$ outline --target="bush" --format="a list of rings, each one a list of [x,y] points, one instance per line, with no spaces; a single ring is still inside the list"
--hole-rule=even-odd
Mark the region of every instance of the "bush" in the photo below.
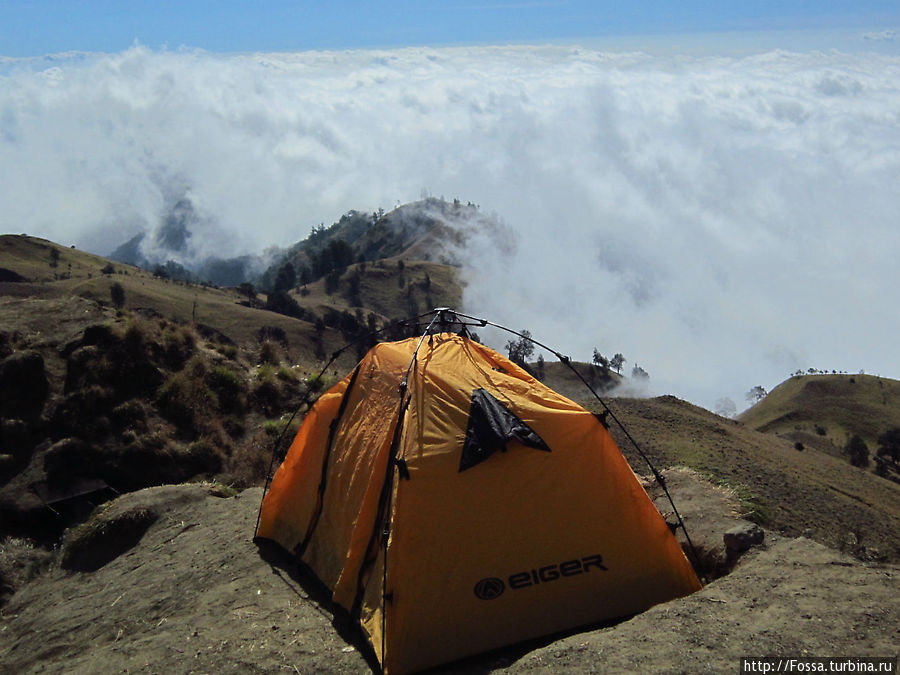
[[[260,356],[259,363],[266,364],[277,365],[281,363],[282,357],[281,351],[277,343],[269,340],[262,343],[260,350]]]
[[[207,376],[208,385],[218,397],[218,407],[222,412],[231,413],[241,413],[245,406],[243,397],[245,386],[243,380],[234,372],[224,366],[216,366]]]
[[[238,350],[236,346],[232,345],[218,345],[215,350],[230,360],[235,361],[238,354]]]
[[[110,296],[113,306],[117,309],[121,309],[125,303],[125,293],[124,289],[120,283],[116,282],[111,285],[110,290]]]
[[[279,343],[286,347],[288,346],[288,338],[284,329],[278,326],[262,326],[257,333],[258,342],[263,343],[267,341],[274,341]]]
[[[136,545],[150,526],[157,520],[158,514],[146,508],[136,508],[109,518],[103,516],[108,510],[102,512],[68,533],[61,552],[61,567],[68,570],[83,571],[94,571],[110,562]]]
[[[255,405],[259,411],[268,417],[273,417],[281,411],[281,403],[282,395],[280,389],[275,381],[266,373],[261,376],[261,378],[253,388],[252,393],[252,398]]]
[[[189,373],[178,373],[169,378],[161,387],[157,396],[157,403],[161,413],[182,431],[195,432],[195,422],[198,416],[206,416],[214,408],[218,407],[218,398],[214,392],[205,385],[204,379],[205,371],[205,366],[199,376],[196,371]],[[195,369],[201,369],[196,364]]]
[[[290,382],[296,382],[296,377],[293,370],[291,368],[284,366],[277,368],[276,374],[279,379]]]
[[[847,442],[844,448],[844,453],[849,456],[851,464],[858,467],[865,467],[869,465],[869,450],[867,445],[863,439],[858,435],[853,435]]]
[[[106,415],[112,407],[112,402],[115,398],[112,391],[107,388],[96,386],[90,386],[67,394],[54,411],[51,420],[51,424],[54,437],[58,439],[68,436],[75,436],[87,439],[100,439],[108,435],[110,428],[110,422]]]
[[[243,488],[262,484],[266,478],[271,456],[271,440],[267,441],[257,437],[248,442],[243,444],[236,449],[226,464],[225,471],[230,483],[237,488]]]
[[[200,474],[212,475],[220,471],[222,464],[222,457],[217,447],[208,439],[201,439],[190,444],[185,451],[178,453],[178,459],[185,472],[185,479]]]
[[[163,350],[163,359],[166,365],[173,370],[181,370],[194,353],[196,345],[196,337],[193,332],[188,329],[181,328],[176,330],[166,330],[163,334],[161,341]]]
[[[883,457],[888,457],[895,462],[900,461],[900,428],[892,428],[879,436],[877,440],[879,446],[877,452],[878,456]]]

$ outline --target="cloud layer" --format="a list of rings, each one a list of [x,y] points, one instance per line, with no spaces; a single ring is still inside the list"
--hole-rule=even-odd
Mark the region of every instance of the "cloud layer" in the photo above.
[[[744,407],[743,393],[758,383],[769,389],[799,367],[873,372],[900,378],[900,275],[896,272],[900,247],[900,58],[881,55],[770,52],[742,58],[616,54],[566,47],[452,48],[221,56],[198,52],[156,52],[139,47],[114,55],[75,55],[0,63],[0,231],[36,234],[105,254],[137,232],[152,230],[178,199],[189,196],[196,212],[193,255],[232,255],[291,243],[350,209],[370,210],[416,199],[425,193],[476,202],[518,234],[515,251],[496,252],[486,241],[469,248],[465,309],[531,333],[578,358],[620,352],[649,372],[654,393],[671,393],[708,407],[724,395]]]

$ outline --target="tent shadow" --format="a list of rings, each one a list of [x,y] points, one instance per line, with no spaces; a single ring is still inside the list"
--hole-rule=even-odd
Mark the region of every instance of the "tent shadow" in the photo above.
[[[257,538],[253,540],[257,546],[260,558],[270,566],[273,573],[281,579],[287,588],[321,615],[329,620],[340,637],[361,654],[374,673],[381,673],[380,665],[373,650],[349,612],[332,601],[330,591],[305,564],[292,556],[276,543],[268,539]]]

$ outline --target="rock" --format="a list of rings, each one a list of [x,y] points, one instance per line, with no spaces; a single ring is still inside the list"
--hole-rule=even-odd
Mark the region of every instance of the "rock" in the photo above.
[[[49,386],[43,358],[37,351],[23,350],[14,353],[0,361],[0,416],[12,418],[35,419],[40,416],[49,390]]]
[[[56,485],[61,485],[65,484],[75,477],[95,476],[100,464],[97,450],[79,438],[64,438],[52,445],[43,456],[43,466],[49,483]]]
[[[729,552],[740,553],[745,551],[754,546],[762,545],[764,538],[764,530],[754,523],[746,522],[733,527],[724,533],[723,537],[725,546]]]
[[[0,452],[13,455],[18,461],[27,461],[35,444],[35,431],[22,419],[2,419],[0,423]]]
[[[10,454],[0,454],[0,474],[12,473],[13,470],[16,466],[16,461],[14,456]]]

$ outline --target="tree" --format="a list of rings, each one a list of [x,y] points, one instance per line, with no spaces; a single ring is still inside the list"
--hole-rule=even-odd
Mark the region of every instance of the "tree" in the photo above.
[[[342,274],[342,270],[337,268],[332,270],[325,275],[325,282],[324,284],[326,295],[332,295],[337,292]]]
[[[268,294],[265,309],[281,314],[301,319],[305,316],[304,311],[294,299],[284,290],[279,290]]]
[[[360,292],[361,292],[361,277],[358,271],[354,271],[348,278],[348,287],[345,296],[352,307],[353,306],[359,307],[363,305]]]
[[[756,385],[746,393],[746,400],[753,404],[757,403],[767,396],[768,393],[765,388],[760,385]]]
[[[522,336],[516,340],[511,340],[507,342],[505,347],[507,351],[510,360],[521,365],[526,364],[527,360],[534,352],[534,345],[531,340],[531,333],[527,330],[523,329],[520,334]]]
[[[844,453],[849,455],[851,464],[858,467],[865,467],[869,465],[869,450],[867,444],[858,434],[854,434],[847,442],[844,448]]]
[[[635,364],[632,370],[632,379],[649,380],[649,374],[642,368],[639,365]]]
[[[734,417],[737,411],[736,405],[729,397],[724,397],[717,400],[715,406],[715,413],[723,417],[730,418]]]
[[[247,297],[252,306],[257,297],[257,293],[255,288],[253,284],[248,282],[243,282],[238,286],[237,291],[242,295]]]
[[[537,355],[536,368],[537,376],[539,380],[544,380],[544,374],[545,362],[544,357],[542,353]]]
[[[124,306],[125,300],[125,293],[124,289],[120,283],[116,282],[111,285],[110,290],[110,296],[112,304],[116,309],[120,309]]]
[[[609,363],[610,367],[615,370],[619,374],[621,374],[621,370],[624,365],[626,361],[625,357],[620,353],[616,353],[612,358]]]
[[[611,365],[610,360],[605,357],[601,354],[596,347],[593,351],[592,363],[596,366],[600,367],[604,371],[608,371]]]
[[[876,454],[880,457],[888,456],[895,462],[900,461],[900,427],[897,428],[893,428],[880,435],[877,440],[879,446]]]
[[[287,291],[294,287],[296,283],[296,273],[293,266],[290,262],[286,262],[279,268],[274,285],[274,291]]]

